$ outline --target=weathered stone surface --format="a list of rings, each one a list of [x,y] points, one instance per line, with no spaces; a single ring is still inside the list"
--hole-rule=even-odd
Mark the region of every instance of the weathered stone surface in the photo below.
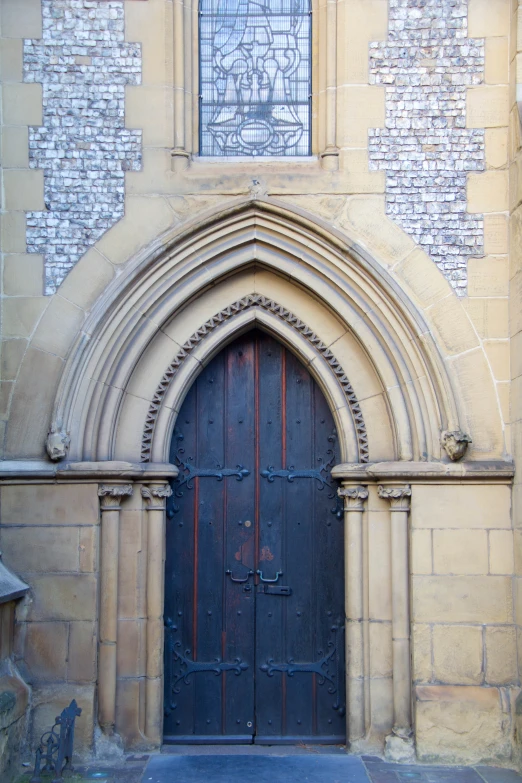
[[[386,737],[385,746],[385,757],[389,762],[400,763],[412,763],[415,759],[415,750],[413,737],[405,738],[392,734]]]
[[[13,527],[5,526],[0,531],[0,540],[3,553],[10,568],[17,572],[53,572],[78,571],[78,528],[72,527]],[[28,547],[28,537],[32,544]]]
[[[510,757],[511,749],[509,716],[503,712],[499,690],[495,688],[487,688],[459,686],[416,686],[416,729],[417,753],[420,760],[425,762],[470,763],[480,760],[503,761]]]
[[[28,619],[33,620],[95,620],[97,608],[96,601],[96,580],[94,576],[89,574],[74,575],[64,574],[54,574],[28,577],[31,588],[32,603],[29,609]]]
[[[432,630],[431,626],[423,624],[414,624],[412,628],[412,650],[413,678],[414,682],[429,682],[432,678]]]
[[[145,676],[146,653],[145,649],[146,637],[146,620],[119,620],[118,627],[117,666],[119,677],[130,677]]]
[[[443,574],[488,574],[488,535],[486,531],[478,530],[434,530],[433,535],[434,573]]]
[[[8,525],[68,525],[90,525],[97,524],[99,519],[99,504],[96,485],[84,484],[82,485],[64,485],[59,487],[51,485],[19,485],[5,486],[1,488],[2,510],[2,525]]]
[[[411,541],[411,565],[412,573],[417,574],[431,574],[433,571],[433,557],[432,530],[413,530]]]
[[[97,648],[97,624],[92,622],[83,622],[71,622],[69,625],[69,636],[68,657],[67,678],[69,682],[75,682],[79,683],[94,682],[96,678]]]
[[[442,625],[433,627],[433,672],[435,681],[445,683],[467,685],[481,684],[484,678],[483,665],[483,647],[482,628],[478,626],[453,626]]]
[[[138,747],[144,744],[143,736],[140,730],[140,701],[143,706],[144,700],[145,679],[127,679],[118,680],[116,699],[117,714],[116,731],[123,737],[126,747]]]
[[[84,754],[91,749],[93,738],[95,691],[94,685],[83,685],[63,683],[34,686],[32,694],[32,716],[30,736],[29,740],[32,748],[36,748],[42,734],[53,726],[56,716],[75,699],[82,712],[75,725],[75,753]]]
[[[450,486],[418,485],[413,493],[411,518],[413,527],[438,528],[511,528],[510,513],[511,499],[509,486]]]
[[[25,744],[27,725],[27,709],[29,701],[29,688],[20,678],[9,660],[4,660],[0,666],[0,780],[8,782],[19,772],[20,756]]]
[[[487,627],[485,639],[486,655],[486,683],[493,685],[507,685],[517,682],[517,665],[516,632],[515,627]]]
[[[489,536],[490,560],[490,574],[514,574],[514,548],[513,533],[510,529],[504,531],[490,531]]]
[[[57,681],[66,679],[67,665],[67,652],[68,624],[63,622],[27,623],[24,660],[27,666],[29,683],[45,681]]]
[[[412,582],[413,618],[415,622],[443,622],[508,623],[513,621],[513,602],[511,581],[510,577],[494,576],[414,576]]]

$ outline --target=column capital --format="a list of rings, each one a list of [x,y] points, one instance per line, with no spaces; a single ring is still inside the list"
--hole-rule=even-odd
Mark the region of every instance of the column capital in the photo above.
[[[368,497],[369,493],[367,488],[359,485],[360,486],[343,486],[337,489],[338,496],[344,501],[344,512],[350,512],[354,511],[362,512],[364,509],[364,502]]]
[[[379,497],[389,501],[391,506],[391,511],[404,512],[408,512],[410,508],[411,485],[379,485],[378,490]]]
[[[165,502],[167,498],[171,497],[173,493],[170,484],[166,483],[154,483],[156,484],[141,485],[141,494],[146,503],[149,510],[163,510],[167,506]]]
[[[101,484],[98,488],[98,494],[102,511],[117,510],[120,508],[121,499],[126,496],[132,496],[133,492],[133,484]]]

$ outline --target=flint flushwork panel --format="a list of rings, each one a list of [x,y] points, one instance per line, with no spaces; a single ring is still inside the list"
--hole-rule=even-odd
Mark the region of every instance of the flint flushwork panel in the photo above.
[[[470,256],[483,254],[483,216],[467,213],[466,180],[468,172],[484,170],[484,129],[466,129],[466,89],[482,83],[484,67],[484,40],[467,38],[467,0],[390,0],[388,41],[370,43],[370,80],[372,84],[384,85],[386,90],[386,124],[384,129],[369,129],[369,150],[370,170],[386,170],[386,196],[387,212],[432,258],[460,295],[466,294],[467,276],[467,261]]]
[[[52,295],[78,259],[124,214],[124,179],[126,170],[139,170],[141,163],[141,131],[125,129],[125,85],[139,85],[141,78],[141,48],[139,44],[124,42],[124,4],[122,0],[42,0],[43,28],[42,40],[24,40],[24,78],[26,82],[37,82],[43,84],[43,126],[29,128],[30,167],[44,169],[45,212],[29,212],[27,216],[27,251],[45,255],[45,292]]]

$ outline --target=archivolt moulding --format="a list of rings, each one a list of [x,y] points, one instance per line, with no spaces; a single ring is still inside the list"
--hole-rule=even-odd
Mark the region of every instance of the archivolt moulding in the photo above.
[[[136,255],[92,307],[70,351],[55,400],[52,424],[71,436],[69,457],[70,461],[141,460],[143,427],[148,413],[158,417],[147,424],[151,462],[165,461],[177,406],[199,365],[206,362],[220,344],[249,323],[258,321],[292,346],[297,355],[313,354],[318,363],[331,378],[326,385],[339,403],[339,425],[346,415],[345,461],[353,462],[369,452],[360,448],[357,415],[338,380],[345,372],[329,362],[336,358],[320,351],[306,335],[307,325],[303,322],[303,332],[271,310],[252,304],[232,317],[227,315],[220,329],[211,330],[206,341],[196,331],[189,340],[199,340],[176,370],[175,364],[190,328],[178,342],[176,332],[168,351],[160,347],[159,332],[170,330],[173,319],[202,298],[207,290],[217,292],[226,281],[251,270],[271,273],[295,286],[303,296],[325,308],[360,347],[357,361],[365,362],[384,398],[377,415],[374,396],[368,397],[368,388],[357,390],[360,407],[365,413],[371,438],[373,423],[381,444],[372,447],[371,459],[392,458],[402,460],[440,459],[440,431],[461,429],[459,389],[422,313],[397,282],[357,241],[304,211],[270,198],[238,201],[168,231]],[[306,318],[305,299],[301,310],[256,282],[208,308],[201,320],[241,296],[264,296],[289,306],[288,317],[297,312]],[[375,415],[387,424],[383,435]],[[321,335],[319,322],[310,324]]]
[[[268,311],[285,322],[302,335],[327,362],[335,375],[347,400],[354,422],[357,435],[359,463],[369,463],[368,437],[362,412],[354,390],[344,370],[332,352],[310,328],[295,315],[276,302],[262,295],[253,293],[236,301],[214,315],[195,331],[183,345],[165,372],[151,402],[143,431],[141,450],[141,462],[149,462],[151,458],[151,445],[159,410],[167,390],[183,363],[197,345],[219,326],[243,311],[255,307]]]

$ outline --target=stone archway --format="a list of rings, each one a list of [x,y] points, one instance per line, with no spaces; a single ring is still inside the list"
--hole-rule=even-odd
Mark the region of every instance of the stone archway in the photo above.
[[[342,462],[333,473],[342,482],[348,552],[346,585],[348,709],[352,750],[389,735],[405,754],[411,753],[412,716],[410,662],[408,514],[412,482],[433,480],[451,482],[484,476],[479,467],[465,470],[441,461],[440,431],[459,429],[463,398],[424,317],[393,278],[354,243],[308,218],[268,200],[244,202],[160,241],[115,281],[97,303],[65,368],[54,411],[53,430],[71,433],[70,460],[89,466],[100,476],[102,505],[102,589],[108,587],[100,621],[100,723],[108,733],[116,729],[129,745],[157,744],[161,741],[163,592],[161,563],[164,556],[164,501],[173,467],[165,464],[175,419],[189,386],[205,364],[236,335],[255,325],[272,333],[302,359],[319,384],[333,410],[341,437]],[[144,513],[145,557],[140,574],[128,575],[126,591],[146,586],[146,661],[134,706],[118,695],[117,637],[118,615],[118,531],[125,551],[128,520]],[[389,672],[373,684],[369,664],[371,648],[369,602],[370,559],[380,562],[382,605],[374,610],[381,634],[378,644],[388,651]],[[491,480],[506,480],[501,468],[488,474]],[[369,534],[373,524],[382,531],[374,538]]]
[[[373,378],[382,396],[382,409],[390,428],[387,458],[420,459],[440,458],[439,430],[459,427],[460,397],[430,334],[427,322],[411,301],[407,300],[393,279],[358,247],[272,202],[248,201],[231,210],[211,216],[208,221],[157,243],[149,255],[139,260],[112,284],[92,311],[79,340],[66,365],[55,405],[53,427],[71,433],[71,459],[140,459],[141,441],[131,444],[118,437],[118,426],[129,415],[146,416],[145,405],[138,410],[137,399],[151,401],[163,374],[184,341],[210,317],[242,296],[257,293],[275,301],[309,326],[329,348],[335,342],[338,352],[351,348],[352,361],[360,368],[361,382]],[[160,427],[152,449],[152,458],[157,461],[167,435]],[[176,403],[165,400],[166,408]]]

